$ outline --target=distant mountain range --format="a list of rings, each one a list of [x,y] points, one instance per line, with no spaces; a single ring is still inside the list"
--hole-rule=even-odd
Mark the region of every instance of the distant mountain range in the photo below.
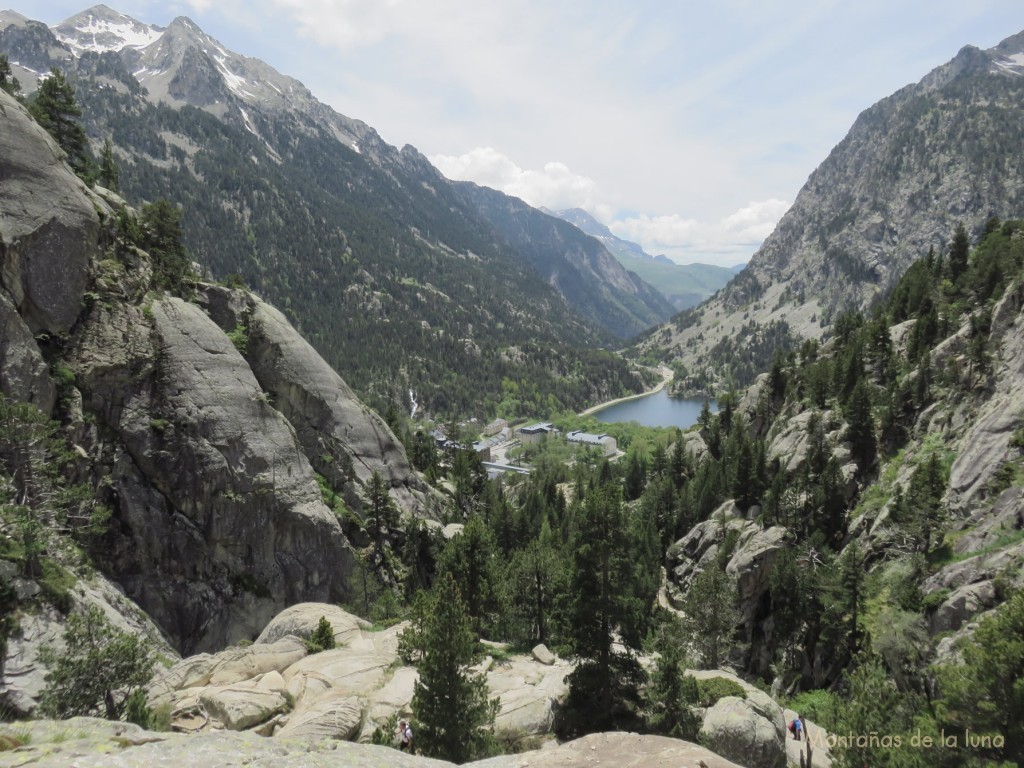
[[[585,210],[578,208],[557,211],[542,209],[551,214],[573,224],[581,230],[599,240],[619,261],[626,269],[636,273],[642,279],[653,286],[679,310],[696,306],[727,284],[744,265],[728,268],[699,263],[680,265],[663,255],[651,256],[640,245],[620,238]]]
[[[234,54],[182,16],[164,28],[145,24],[100,4],[52,28],[11,11],[0,12],[0,47],[26,91],[54,65],[63,69],[76,88],[86,130],[96,149],[109,137],[120,165],[122,189],[131,200],[170,199],[182,205],[186,241],[197,261],[219,278],[235,274],[281,308],[334,367],[378,407],[407,404],[410,388],[427,412],[488,415],[499,408],[571,408],[639,389],[643,384],[626,364],[600,349],[614,346],[671,317],[675,309],[662,295],[624,268],[598,241],[508,196],[444,178],[414,147],[392,148],[370,127],[319,102],[302,84],[256,59]]]
[[[819,338],[829,333],[834,322],[845,310],[868,308],[891,288],[911,263],[931,250],[942,257],[959,223],[977,236],[990,217],[1020,218],[1024,213],[1024,31],[985,51],[967,45],[949,62],[861,113],[847,135],[810,176],[794,203],[746,267],[726,288],[700,307],[680,314],[664,327],[649,332],[639,349],[678,363],[688,374],[679,384],[690,390],[713,390],[724,385],[727,371],[738,387],[768,367],[775,352],[802,338]]]

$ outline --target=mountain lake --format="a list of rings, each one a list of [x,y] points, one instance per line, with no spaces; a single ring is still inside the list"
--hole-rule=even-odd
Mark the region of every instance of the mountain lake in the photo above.
[[[644,426],[688,428],[697,423],[705,398],[671,398],[665,388],[651,394],[613,404],[591,414],[601,421],[607,423],[635,421]],[[709,406],[713,414],[718,410],[716,400],[708,399]]]

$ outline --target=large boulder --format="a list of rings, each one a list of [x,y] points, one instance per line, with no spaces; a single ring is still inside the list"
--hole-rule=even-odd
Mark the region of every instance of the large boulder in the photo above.
[[[716,753],[728,758],[748,768],[785,768],[787,762],[785,746],[785,726],[779,714],[777,721],[755,700],[726,696],[714,704],[706,713],[699,734],[700,742]]]
[[[997,600],[996,589],[993,581],[988,580],[964,585],[952,592],[929,616],[929,630],[933,635],[941,633],[957,631],[966,623],[982,612],[995,606]]]
[[[298,708],[290,715],[285,725],[273,734],[278,738],[302,738],[317,741],[327,738],[334,739],[351,740],[359,733],[363,715],[363,703],[359,697],[349,695],[341,691],[332,691],[317,698],[304,707]]]
[[[260,724],[286,709],[288,702],[284,695],[277,691],[272,691],[246,686],[228,686],[208,689],[199,697],[200,702],[207,712],[229,730],[241,731]]]
[[[300,603],[287,608],[272,619],[260,634],[254,644],[272,643],[289,635],[305,639],[309,638],[317,627],[321,618],[326,618],[331,625],[336,645],[346,645],[360,634],[361,629],[370,627],[367,622],[345,611],[337,606],[325,603]]]
[[[490,694],[499,698],[499,710],[495,722],[495,730],[518,734],[528,734],[537,735],[551,732],[555,704],[564,698],[568,691],[566,678],[573,668],[569,662],[552,660],[549,664],[524,656],[493,665],[488,671],[486,678]]]

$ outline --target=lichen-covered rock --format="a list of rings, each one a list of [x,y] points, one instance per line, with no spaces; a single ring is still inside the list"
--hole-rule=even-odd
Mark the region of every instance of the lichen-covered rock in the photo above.
[[[727,696],[721,699],[706,712],[699,734],[700,742],[716,753],[749,768],[785,768],[786,764],[784,725],[780,734],[778,724],[767,718],[754,701]]]

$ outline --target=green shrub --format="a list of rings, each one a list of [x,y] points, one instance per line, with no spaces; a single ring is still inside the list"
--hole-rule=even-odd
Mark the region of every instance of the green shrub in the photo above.
[[[828,730],[833,730],[837,719],[837,715],[841,702],[840,698],[833,692],[819,689],[810,691],[801,692],[788,701],[787,706],[805,718]]]
[[[742,699],[746,699],[746,692],[743,686],[733,680],[722,677],[697,680],[698,701],[702,707],[710,707],[722,698],[729,696],[734,696]]]
[[[321,616],[317,626],[305,644],[309,653],[317,653],[335,648],[336,644],[332,626],[325,616]]]

